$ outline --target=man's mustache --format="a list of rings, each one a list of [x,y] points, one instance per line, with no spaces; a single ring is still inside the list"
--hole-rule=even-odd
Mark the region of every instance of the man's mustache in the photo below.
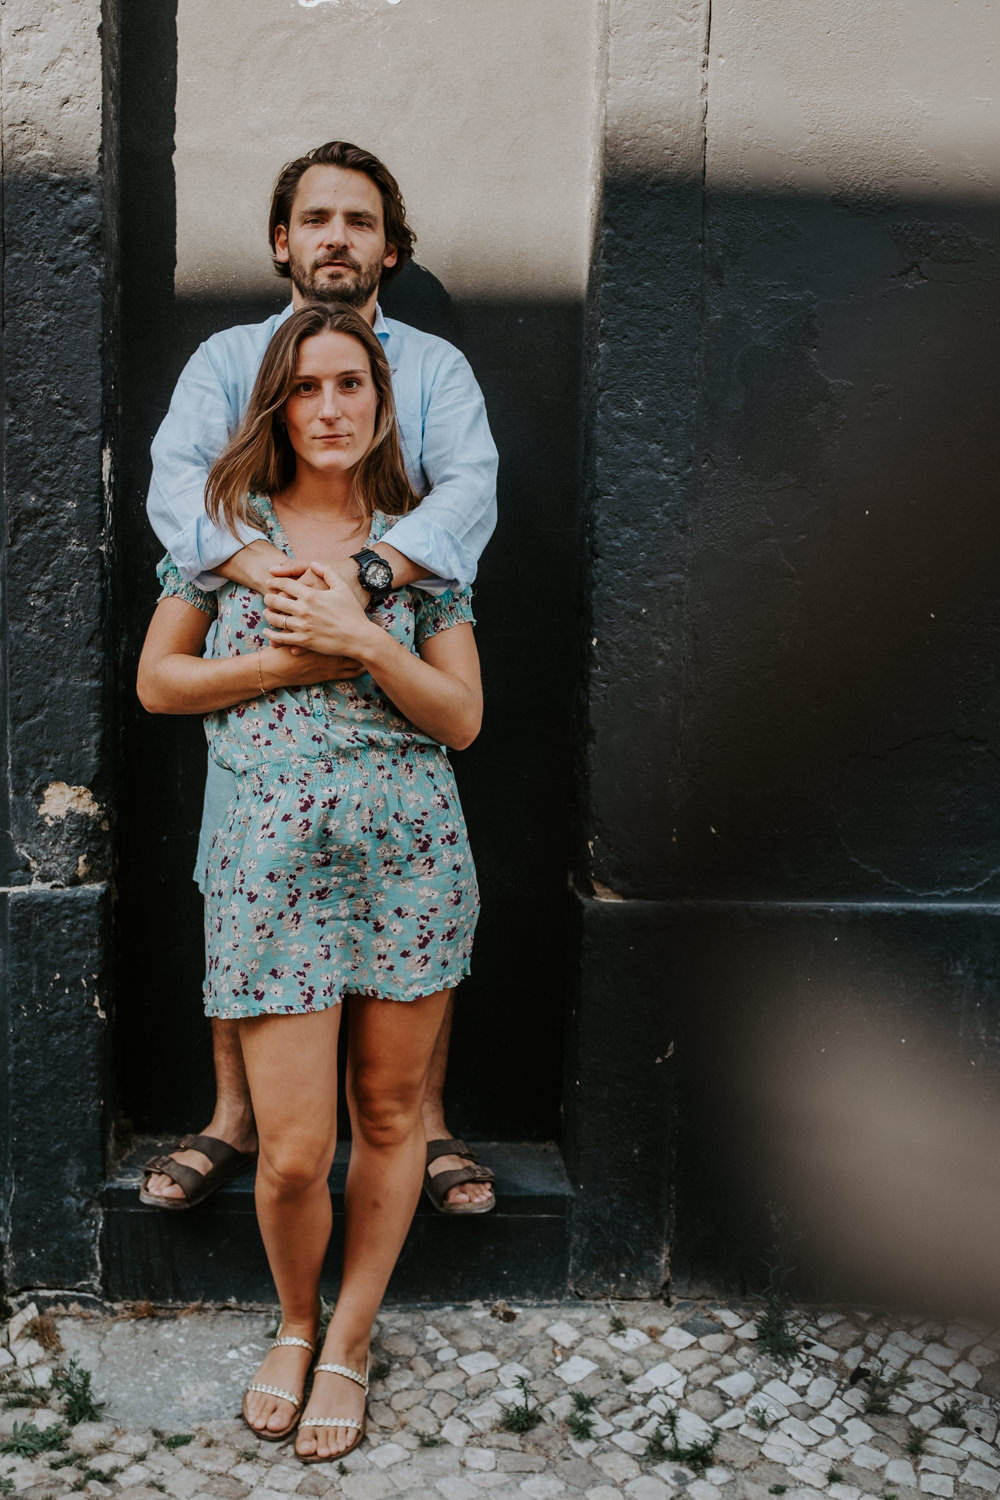
[[[345,254],[336,256],[332,255],[318,260],[315,263],[314,269],[318,269],[328,265],[343,265],[357,272],[361,270],[359,263],[349,255]]]

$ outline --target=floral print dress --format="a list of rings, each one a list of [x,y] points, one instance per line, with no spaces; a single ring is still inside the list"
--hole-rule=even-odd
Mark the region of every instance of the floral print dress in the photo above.
[[[278,690],[205,717],[210,754],[236,775],[237,793],[210,849],[206,902],[205,1013],[222,1018],[305,1013],[338,1004],[349,992],[406,1002],[457,985],[467,974],[479,903],[476,876],[451,765],[444,747],[399,714],[368,673],[353,680]],[[217,620],[212,656],[253,653],[270,643],[263,634],[262,597],[244,586],[229,583],[213,595],[185,582],[168,557],[158,567],[164,597],[180,597]],[[469,590],[434,597],[406,587],[386,598],[372,616],[411,651],[440,630],[473,620]],[[292,550],[267,498],[255,500],[272,543],[290,555]],[[388,522],[377,516],[368,544],[378,539]]]

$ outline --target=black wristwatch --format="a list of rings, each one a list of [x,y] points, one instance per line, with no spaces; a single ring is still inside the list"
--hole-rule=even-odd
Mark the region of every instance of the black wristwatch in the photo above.
[[[362,587],[369,593],[372,604],[380,604],[393,589],[394,577],[392,567],[382,556],[370,549],[366,548],[352,555],[352,559],[358,562],[358,580]]]

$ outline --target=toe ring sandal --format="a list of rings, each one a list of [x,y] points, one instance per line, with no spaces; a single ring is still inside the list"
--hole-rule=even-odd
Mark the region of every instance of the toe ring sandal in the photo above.
[[[460,1204],[445,1203],[446,1194],[454,1187],[473,1182],[495,1183],[495,1174],[491,1168],[478,1164],[478,1158],[474,1150],[461,1139],[446,1139],[427,1142],[424,1191],[437,1212],[450,1215],[482,1214],[490,1211],[497,1205],[493,1189],[485,1201]],[[432,1162],[445,1155],[454,1155],[469,1161],[469,1167],[448,1170],[432,1175],[429,1169]]]
[[[294,1431],[298,1423],[298,1415],[303,1403],[304,1392],[297,1396],[287,1390],[262,1382],[251,1382],[245,1390],[241,1411],[244,1422],[254,1435],[263,1440],[273,1442],[283,1441]],[[246,1396],[253,1392],[269,1395],[285,1401],[291,1404],[293,1408],[292,1419],[284,1428],[276,1430],[259,1428],[250,1421],[246,1409]],[[278,1335],[268,1348],[291,1347],[303,1347],[312,1355],[315,1351],[314,1345],[307,1340],[293,1336]]]
[[[317,1427],[354,1429],[358,1435],[339,1453],[320,1456],[315,1454],[297,1454],[301,1462],[307,1464],[340,1461],[359,1446],[365,1436],[367,1416],[367,1399],[371,1361],[369,1354],[364,1376],[346,1366],[335,1363],[318,1363],[314,1368],[314,1374],[324,1372],[340,1375],[361,1386],[366,1396],[366,1408],[361,1420],[345,1417],[321,1418],[304,1418],[299,1428]]]

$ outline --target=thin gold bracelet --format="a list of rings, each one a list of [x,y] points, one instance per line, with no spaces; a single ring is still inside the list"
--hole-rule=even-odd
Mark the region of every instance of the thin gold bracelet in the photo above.
[[[262,647],[258,647],[257,658],[258,677],[260,693],[260,696],[265,696],[266,691],[263,683],[262,666]]]

